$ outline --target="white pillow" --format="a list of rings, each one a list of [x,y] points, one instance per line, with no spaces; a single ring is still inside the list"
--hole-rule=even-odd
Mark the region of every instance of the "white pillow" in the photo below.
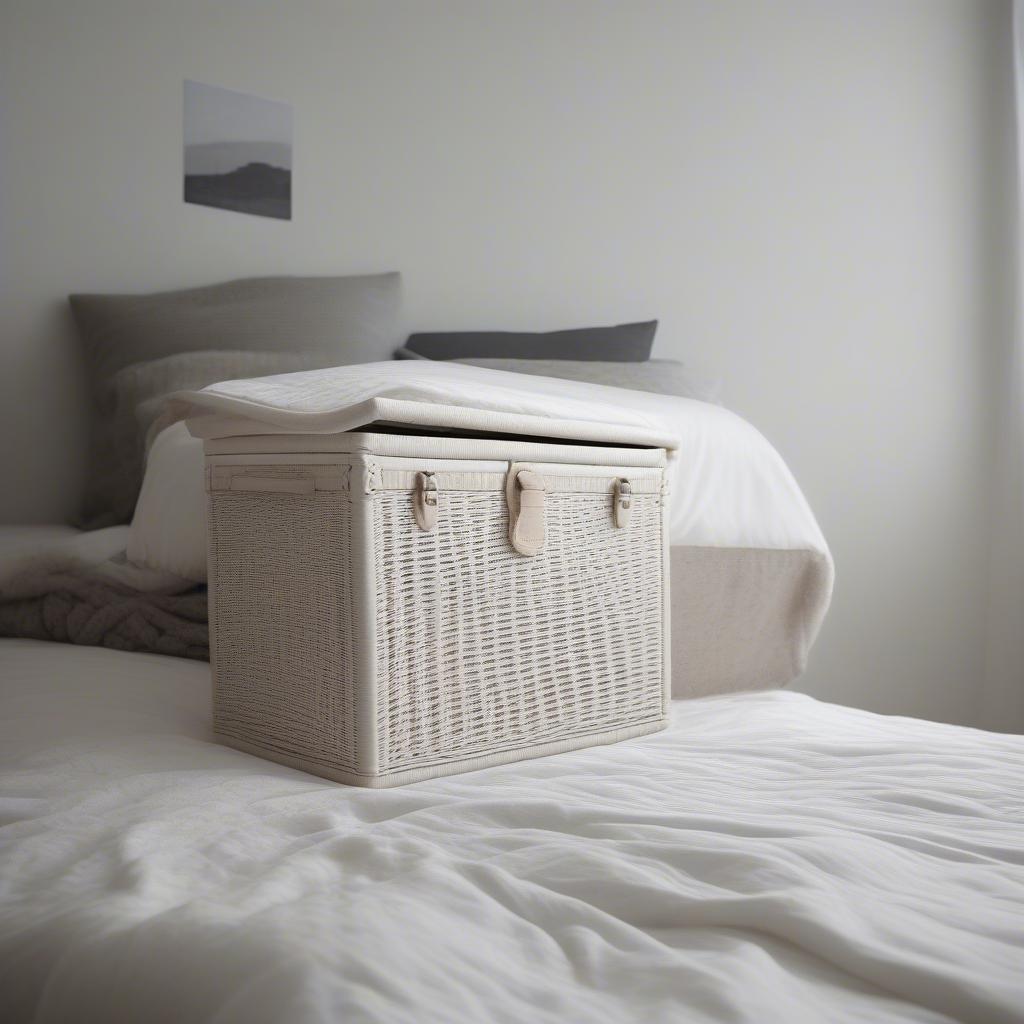
[[[162,430],[150,448],[143,482],[129,534],[127,554],[129,560],[139,565],[172,573],[190,580],[205,581],[207,577],[206,544],[206,504],[203,442],[191,436],[182,421]]]

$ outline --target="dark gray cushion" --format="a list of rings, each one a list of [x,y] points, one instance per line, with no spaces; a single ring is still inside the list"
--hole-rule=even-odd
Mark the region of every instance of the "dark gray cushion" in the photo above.
[[[143,425],[136,413],[137,402],[150,402],[166,391],[209,384],[219,380],[318,367],[389,359],[398,337],[401,279],[398,273],[346,277],[245,279],[206,287],[144,295],[72,295],[69,300],[76,320],[98,409],[92,461],[79,523],[90,528],[126,522],[131,518],[142,477]],[[195,353],[198,359],[177,359]]]
[[[613,326],[584,328],[541,333],[495,331],[485,332],[462,332],[418,333],[410,335],[404,347],[411,353],[430,359],[449,360],[468,358],[501,358],[623,362],[642,362],[649,359],[658,322],[654,320]]]

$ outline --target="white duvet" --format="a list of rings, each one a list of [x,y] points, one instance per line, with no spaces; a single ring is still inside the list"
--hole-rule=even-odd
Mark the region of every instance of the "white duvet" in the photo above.
[[[736,695],[677,704],[669,731],[633,741],[385,791],[349,790],[211,743],[208,666],[157,657],[7,640],[0,647],[0,1018],[6,1022],[414,1022],[622,1022],[1021,1021],[1024,1012],[1024,739],[843,709],[790,693]]]

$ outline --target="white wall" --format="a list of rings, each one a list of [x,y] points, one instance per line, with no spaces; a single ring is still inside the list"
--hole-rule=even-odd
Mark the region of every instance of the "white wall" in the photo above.
[[[81,471],[83,400],[60,300],[71,290],[147,290],[263,273],[330,273],[397,268],[404,272],[411,328],[550,328],[658,316],[657,355],[679,357],[725,379],[728,402],[767,433],[794,467],[834,548],[839,571],[835,603],[802,688],[820,696],[881,710],[974,721],[982,656],[992,350],[1000,325],[989,284],[997,252],[995,164],[1009,20],[1008,3],[961,0],[791,0],[776,3],[426,0],[274,3],[5,0],[0,18],[0,211],[3,295],[0,310],[0,519],[57,518],[71,509]],[[286,224],[182,204],[181,195],[181,89],[185,77],[290,101],[295,105],[294,221]]]

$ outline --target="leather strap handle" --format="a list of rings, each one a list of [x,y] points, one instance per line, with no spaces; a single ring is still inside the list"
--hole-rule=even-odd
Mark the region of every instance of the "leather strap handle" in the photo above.
[[[513,548],[521,554],[532,558],[542,551],[546,540],[545,483],[543,476],[532,469],[512,464],[507,479],[506,494],[509,511],[509,537]]]
[[[417,481],[414,502],[414,513],[417,524],[422,531],[432,532],[437,528],[439,489],[435,473],[426,471],[417,474]]]
[[[624,528],[628,526],[632,511],[633,496],[632,487],[629,480],[621,478],[615,482],[614,499],[614,519],[616,528]]]

